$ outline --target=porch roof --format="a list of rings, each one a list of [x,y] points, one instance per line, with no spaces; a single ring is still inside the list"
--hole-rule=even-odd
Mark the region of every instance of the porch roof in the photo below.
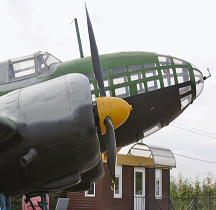
[[[143,157],[153,159],[153,166],[159,168],[157,167],[162,167],[162,168],[166,167],[167,168],[171,168],[176,167],[176,163],[175,158],[171,150],[167,148],[157,147],[158,146],[147,145],[143,143],[135,143],[130,149],[128,153],[128,155],[135,156]]]

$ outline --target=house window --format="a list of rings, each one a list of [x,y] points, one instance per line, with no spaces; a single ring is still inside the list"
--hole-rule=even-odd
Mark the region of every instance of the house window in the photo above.
[[[122,165],[117,165],[116,169],[115,170],[115,178],[114,193],[114,198],[122,198]]]
[[[157,198],[161,198],[162,196],[162,169],[155,169],[155,197]]]
[[[85,196],[95,197],[95,183],[91,184],[91,189],[87,191],[85,191]]]

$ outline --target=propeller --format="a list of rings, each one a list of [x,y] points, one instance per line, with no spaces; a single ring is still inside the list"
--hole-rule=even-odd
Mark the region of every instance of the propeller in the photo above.
[[[90,44],[93,67],[95,75],[98,85],[100,93],[100,97],[95,99],[96,101],[99,117],[101,132],[102,135],[106,134],[106,138],[105,143],[107,151],[108,160],[107,161],[111,180],[111,189],[113,190],[115,182],[115,175],[116,155],[117,151],[116,144],[115,129],[122,125],[128,118],[131,110],[132,110],[132,106],[128,104],[125,100],[115,97],[107,97],[106,94],[102,74],[102,70],[99,56],[97,47],[93,30],[92,26],[87,9],[85,6],[86,10],[87,20],[88,29]]]

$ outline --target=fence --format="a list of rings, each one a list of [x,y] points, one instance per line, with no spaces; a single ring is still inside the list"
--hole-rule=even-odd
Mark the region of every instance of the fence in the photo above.
[[[171,205],[170,198],[168,197],[160,197],[156,198],[152,197],[136,196],[134,198],[134,210],[170,210],[168,209],[172,210]]]
[[[172,208],[169,209],[178,210],[216,210],[216,194],[198,194],[194,196],[196,197],[186,198],[170,198],[170,200]]]
[[[156,198],[152,197],[145,197],[135,196],[134,199],[134,210],[216,210],[216,194],[198,194],[194,196],[196,197],[180,198],[176,198],[178,197],[173,198],[165,197]]]

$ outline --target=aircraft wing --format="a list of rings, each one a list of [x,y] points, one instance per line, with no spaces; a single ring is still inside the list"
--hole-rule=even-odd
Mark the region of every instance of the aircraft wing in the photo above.
[[[16,123],[15,125],[14,121],[6,117],[2,116],[0,116],[0,145],[4,143],[10,139],[16,134],[17,130]]]

